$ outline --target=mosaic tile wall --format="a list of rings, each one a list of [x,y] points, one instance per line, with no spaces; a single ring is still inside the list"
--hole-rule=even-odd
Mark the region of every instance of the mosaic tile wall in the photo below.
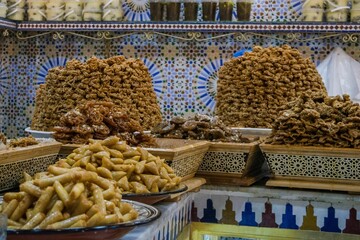
[[[282,197],[265,197],[268,193],[254,193],[204,190],[202,189],[194,198],[192,214],[192,221],[197,222],[214,223],[246,226],[302,230],[306,230],[327,232],[355,234],[360,235],[360,203],[358,198],[354,196],[353,201],[348,201],[351,197],[341,194],[336,197],[335,193],[325,201],[326,193],[321,198],[320,193],[315,193],[311,200],[305,201],[302,192],[283,190],[288,192],[283,194],[290,199],[282,199]],[[234,238],[220,238],[223,240],[238,240],[240,236],[234,236]]]
[[[0,129],[9,137],[23,136],[25,128],[30,125],[34,109],[35,92],[38,84],[43,83],[49,68],[63,65],[69,60],[74,58],[84,61],[93,55],[102,58],[118,55],[143,59],[150,71],[153,78],[153,82],[164,119],[168,119],[175,115],[188,115],[197,112],[207,114],[213,114],[215,103],[214,98],[216,91],[217,71],[223,63],[231,58],[236,51],[243,49],[249,49],[254,45],[268,46],[286,44],[283,40],[275,39],[284,36],[270,35],[266,37],[254,36],[243,42],[237,41],[231,36],[209,41],[185,41],[174,38],[156,35],[153,40],[147,40],[142,33],[138,33],[121,39],[96,41],[84,38],[66,34],[63,40],[54,40],[51,34],[27,40],[20,40],[12,34],[8,37],[0,37]],[[299,49],[305,57],[311,57],[316,64],[320,63],[334,47],[342,47],[350,56],[360,61],[360,52],[359,43],[345,43],[338,37],[327,39],[302,42],[291,42],[290,45]],[[299,1],[282,1],[256,0],[252,13],[252,21],[263,21],[276,20],[280,21],[291,20],[297,14],[291,14],[290,9],[298,8]],[[148,12],[143,12],[144,7],[134,7],[135,1],[126,0],[124,4],[129,8],[125,11],[127,18],[131,19],[142,14],[144,19],[148,18]],[[307,34],[306,39],[314,39],[321,36],[316,34]],[[205,33],[202,37],[210,37],[220,33]],[[177,33],[176,36],[183,36],[187,33]],[[133,10],[128,7],[133,5]]]

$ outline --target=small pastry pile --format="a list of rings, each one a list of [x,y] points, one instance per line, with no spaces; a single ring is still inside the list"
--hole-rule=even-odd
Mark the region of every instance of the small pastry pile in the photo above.
[[[283,144],[313,146],[336,147],[353,148],[360,148],[360,107],[358,103],[353,103],[350,99],[349,95],[330,97],[323,95],[318,95],[304,94],[297,99],[283,106],[278,118],[274,121],[272,134],[266,139],[266,143],[279,145]]]
[[[127,141],[127,143],[133,146],[143,145],[144,146],[155,146],[155,140],[150,136],[143,133],[139,122],[133,119],[129,118],[125,111],[111,102],[97,101],[89,101],[68,112],[61,117],[59,126],[54,127],[54,138],[58,141],[64,143],[82,144],[87,143],[89,139],[104,139],[110,136],[117,135],[123,140]]]
[[[6,136],[1,132],[0,133],[0,150],[3,150],[7,148],[6,146],[7,140]]]
[[[228,142],[249,143],[258,140],[258,138],[253,138],[243,137],[242,134],[227,127],[226,127],[218,117],[212,117],[205,115],[196,114],[192,117],[187,118],[179,117],[175,117],[170,120],[170,122],[163,122],[159,124],[152,129],[152,133],[157,137],[166,138],[185,139],[202,140],[217,141]]]
[[[35,138],[31,136],[12,139],[9,142],[5,136],[6,135],[0,132],[0,150],[4,150],[10,148],[25,147],[39,144],[39,141],[35,139]]]
[[[40,143],[32,136],[28,136],[30,137],[25,137],[12,139],[10,140],[9,147],[13,148],[20,147],[25,147],[33,145],[36,145]]]

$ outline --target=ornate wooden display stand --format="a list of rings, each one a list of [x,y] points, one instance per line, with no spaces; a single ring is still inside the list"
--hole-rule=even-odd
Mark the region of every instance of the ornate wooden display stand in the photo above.
[[[352,192],[351,193],[360,192],[360,149],[340,148],[317,147],[297,146],[282,146],[262,144],[260,146],[268,163],[273,175],[267,182],[265,186],[324,190]]]
[[[214,184],[219,185],[233,185],[246,187],[250,186],[256,182],[257,182],[264,178],[269,176],[268,168],[267,168],[265,164],[264,165],[261,169],[257,169],[256,171],[248,173],[248,174],[243,176],[243,175],[239,177],[239,174],[223,173],[219,173],[215,174],[211,173],[200,173],[195,176],[199,177],[202,177],[206,179],[206,183],[214,185]]]
[[[253,143],[211,143],[209,150],[205,155],[203,162],[198,171],[196,176],[205,178],[208,184],[230,185],[245,186],[249,186],[268,175],[268,169],[264,158],[260,150],[258,141]],[[217,162],[221,162],[221,164],[217,164]]]

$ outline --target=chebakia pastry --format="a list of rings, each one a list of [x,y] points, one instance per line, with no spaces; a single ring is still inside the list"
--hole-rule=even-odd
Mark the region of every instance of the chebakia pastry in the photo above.
[[[73,109],[79,104],[89,101],[103,101],[112,102],[117,106],[124,110],[127,115],[132,119],[138,121],[145,130],[149,129],[161,121],[161,114],[153,87],[150,73],[144,62],[138,59],[126,58],[122,56],[116,56],[104,60],[93,57],[84,63],[77,60],[72,60],[68,61],[65,67],[56,67],[49,70],[47,75],[45,84],[40,86],[37,91],[35,111],[33,116],[31,128],[37,130],[48,131],[59,125],[61,116]]]
[[[285,105],[280,109],[279,116],[275,121],[273,125],[273,130],[271,136],[266,141],[266,143],[273,144],[300,145],[311,146],[360,148],[360,107],[358,103],[353,103],[348,95],[329,97],[322,95],[303,94],[297,99]]]
[[[260,127],[271,128],[271,125],[278,115],[278,108],[284,104],[295,99],[304,92],[308,91],[321,94],[326,92],[324,85],[315,65],[307,58],[303,58],[299,51],[288,46],[263,48],[256,45],[251,52],[247,52],[241,57],[235,58],[225,63],[221,68],[219,72],[219,79],[217,84],[216,109],[216,114],[227,126],[240,127]]]

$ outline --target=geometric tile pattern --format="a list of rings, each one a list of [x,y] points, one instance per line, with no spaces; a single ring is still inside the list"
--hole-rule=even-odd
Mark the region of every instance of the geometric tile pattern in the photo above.
[[[205,41],[184,41],[180,39],[157,35],[150,40],[146,39],[143,34],[136,34],[119,39],[97,41],[72,35],[64,35],[64,39],[53,39],[51,34],[31,39],[19,40],[12,34],[7,37],[2,37],[0,44],[0,128],[9,138],[25,136],[24,129],[30,125],[34,110],[36,90],[39,84],[43,82],[49,68],[56,66],[63,66],[65,62],[75,58],[84,61],[94,55],[100,58],[105,58],[117,55],[142,59],[146,64],[153,78],[153,84],[164,120],[176,116],[186,116],[198,113],[213,115],[215,107],[217,73],[223,63],[231,59],[234,53],[242,49],[249,49],[256,45],[267,46],[288,44],[300,50],[303,56],[308,57],[318,65],[331,51],[335,47],[340,47],[356,60],[360,60],[360,50],[358,42],[343,42],[337,37],[315,40],[322,35],[314,33],[309,33],[304,36],[311,40],[306,42],[296,41],[288,43],[284,40],[259,36],[253,36],[239,41],[233,36]],[[298,6],[296,2],[288,0],[284,1],[256,0],[253,6],[251,17],[252,21],[290,21],[292,16],[284,14],[290,12],[290,6]],[[125,0],[124,5],[124,14],[130,18],[142,16],[145,21],[148,16],[146,1]],[[214,37],[215,33],[207,32],[201,35],[207,38]],[[280,18],[272,12],[283,11],[285,18]],[[187,37],[186,33],[171,33],[177,37]],[[215,34],[223,34],[219,32]]]

